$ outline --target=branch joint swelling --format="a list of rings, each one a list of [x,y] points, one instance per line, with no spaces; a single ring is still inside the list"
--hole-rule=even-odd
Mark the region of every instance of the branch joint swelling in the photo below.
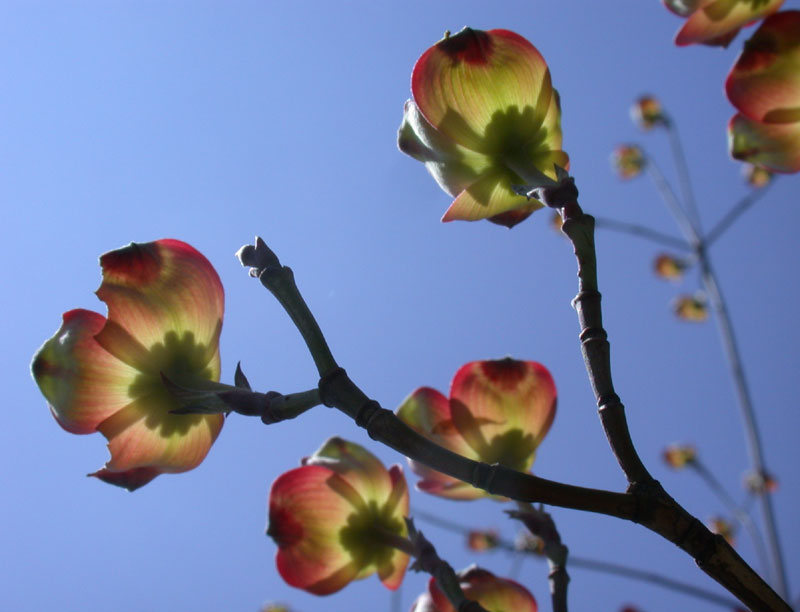
[[[348,379],[347,374],[344,368],[338,367],[330,371],[320,378],[318,385],[321,400],[324,405],[330,408],[336,408],[336,398],[332,396],[332,389],[336,388],[335,380],[340,379]]]

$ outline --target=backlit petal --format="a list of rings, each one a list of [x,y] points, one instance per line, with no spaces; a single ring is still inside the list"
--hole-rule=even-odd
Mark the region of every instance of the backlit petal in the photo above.
[[[113,472],[104,468],[96,472],[88,475],[97,478],[104,482],[127,489],[129,491],[133,491],[147,484],[163,472],[159,469],[151,467],[146,467],[142,468],[136,468],[122,472]]]
[[[339,531],[354,510],[347,499],[337,494],[328,484],[331,479],[340,478],[330,469],[320,465],[306,465],[283,474],[274,482],[270,493],[268,534],[275,540],[279,547],[276,559],[279,572],[288,584],[320,595],[332,593],[341,589],[357,575],[360,568],[351,564],[351,558],[339,540]]]
[[[536,362],[508,359],[472,362],[462,367],[453,378],[450,397],[453,421],[458,431],[484,462],[492,463],[497,462],[517,470],[527,470],[532,463],[534,451],[552,424],[556,407],[556,388],[551,376],[545,367]]]
[[[531,121],[528,125],[516,124],[521,140],[532,136],[538,131],[554,99],[548,70],[545,61],[533,45],[519,35],[506,30],[492,30],[487,32],[466,28],[457,34],[444,39],[426,51],[416,63],[412,76],[412,94],[422,113],[430,123],[451,139],[476,151],[486,152],[485,136],[491,125],[504,122],[507,112],[512,111],[519,115],[531,110]]]
[[[97,429],[109,440],[108,445],[111,457],[105,466],[105,470],[121,472],[144,467],[156,467],[163,473],[177,473],[193,469],[204,459],[222,427],[224,415],[172,415],[167,412],[177,406],[166,390],[145,396],[133,401],[98,425]]]
[[[322,465],[332,470],[344,479],[363,497],[365,502],[373,501],[381,505],[389,497],[392,491],[393,484],[388,472],[380,461],[360,445],[352,443],[338,437],[333,437],[326,441],[320,449],[303,461],[304,465]]]
[[[452,419],[449,400],[439,392],[429,387],[423,387],[416,390],[406,398],[396,412],[398,417],[408,425],[426,437],[449,450],[470,458],[478,458],[458,432]]]
[[[728,135],[729,150],[733,158],[761,166],[773,172],[792,173],[800,171],[800,121],[792,123],[779,124],[775,123],[769,124],[756,122],[738,113],[731,120],[729,124]]]
[[[108,305],[108,319],[119,325],[148,350],[165,341],[166,333],[173,333],[179,343],[192,343],[200,361],[202,356],[208,361],[216,353],[223,312],[223,289],[217,273],[205,257],[188,244],[175,240],[166,239],[144,244],[135,244],[104,254],[100,259],[103,272],[103,282],[97,292],[98,297]]]
[[[408,535],[403,518],[410,515],[409,508],[409,496],[407,484],[402,470],[399,466],[395,465],[389,469],[389,474],[392,485],[392,490],[386,504],[387,511],[397,518],[402,526],[401,535]],[[403,581],[410,556],[395,549],[390,557],[378,569],[378,577],[387,588],[394,590],[398,588]]]
[[[74,310],[64,314],[62,325],[53,337],[44,344],[34,357],[31,368],[34,378],[50,405],[52,413],[63,428],[73,433],[93,433],[98,424],[130,402],[129,387],[138,373],[102,348],[94,338],[107,322],[102,315],[86,310]]]
[[[783,123],[800,121],[800,11],[784,11],[768,17],[747,42],[743,51],[725,82],[728,97],[741,113],[753,120],[771,123]]]
[[[690,4],[700,4],[689,16],[686,22],[676,37],[675,43],[680,46],[696,43],[708,43],[713,41],[719,44],[726,44],[730,42],[729,34],[734,33],[743,26],[763,18],[779,9],[784,0],[767,0],[763,2],[753,2],[749,0],[708,0]]]
[[[538,608],[535,598],[525,587],[513,581],[498,577],[487,571],[475,567],[471,567],[458,573],[460,584],[466,598],[478,602],[483,607],[491,612],[537,612]],[[428,585],[428,590],[437,612],[455,612],[454,608],[436,583],[435,579],[431,578]]]

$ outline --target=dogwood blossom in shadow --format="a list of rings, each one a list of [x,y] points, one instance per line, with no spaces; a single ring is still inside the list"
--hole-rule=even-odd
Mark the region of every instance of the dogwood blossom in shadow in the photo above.
[[[90,476],[134,491],[160,474],[182,472],[196,467],[205,457],[225,421],[223,415],[177,415],[170,412],[179,407],[163,382],[163,377],[194,388],[215,388],[220,372],[219,342],[225,295],[217,273],[205,257],[188,244],[175,240],[161,240],[144,244],[134,244],[105,254],[100,259],[104,279],[96,294],[108,306],[108,317],[83,309],[65,312],[60,330],[39,349],[32,362],[32,373],[57,422],[70,433],[84,434],[99,431],[107,438],[111,457],[104,467]]]
[[[535,598],[525,587],[513,581],[498,577],[486,570],[473,566],[458,573],[460,584],[466,598],[477,602],[490,612],[537,612],[538,608]],[[439,588],[435,580],[431,579],[428,584],[428,591],[420,596],[413,605],[410,612],[457,612]]]
[[[407,424],[439,445],[468,458],[489,463],[498,463],[519,471],[529,471],[534,459],[535,451],[552,424],[556,407],[556,388],[549,371],[539,363],[507,359],[471,362],[461,367],[453,379],[449,398],[431,388],[423,387],[413,392],[397,410],[397,416]],[[489,496],[487,492],[432,469],[418,462],[410,461],[411,469],[423,478],[416,486],[425,492],[453,499],[469,500]]]
[[[272,484],[269,500],[269,523],[267,532],[278,545],[277,568],[284,580],[290,585],[318,595],[326,595],[341,590],[351,581],[364,578],[376,572],[386,587],[396,589],[402,581],[410,557],[388,543],[392,536],[406,537],[407,530],[404,518],[409,513],[409,500],[406,482],[400,467],[395,465],[387,471],[378,459],[361,446],[338,438],[331,438],[299,467],[283,474]]]
[[[406,101],[403,121],[398,133],[398,145],[401,151],[424,163],[442,189],[455,198],[443,217],[442,221],[486,219],[511,228],[543,205],[520,195],[511,188],[515,185],[542,186],[555,183],[556,167],[568,168],[568,156],[561,149],[560,107],[557,93],[552,87],[549,71],[543,58],[533,45],[519,35],[506,30],[481,31],[465,28],[454,36],[447,36],[425,52],[416,63],[412,75],[412,100]]]

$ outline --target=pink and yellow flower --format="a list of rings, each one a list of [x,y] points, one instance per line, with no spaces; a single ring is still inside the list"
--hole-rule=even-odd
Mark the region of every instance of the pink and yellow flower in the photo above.
[[[726,84],[727,95],[739,112],[729,123],[729,147],[733,158],[750,162],[775,172],[791,173],[800,171],[800,10],[779,12],[767,18],[749,40],[729,75]]]
[[[680,46],[698,43],[715,46],[728,46],[742,27],[776,12],[785,0],[662,0],[666,7],[674,13],[688,19],[676,36],[675,43]]]
[[[673,311],[679,319],[689,322],[705,322],[708,318],[708,307],[706,298],[701,292],[694,295],[682,295],[677,297],[673,303]]]
[[[746,490],[752,494],[757,495],[762,495],[766,493],[773,493],[777,491],[778,487],[778,481],[770,474],[763,471],[750,470],[744,474],[743,482]]]
[[[481,31],[465,28],[456,35],[447,36],[425,52],[416,63],[412,76],[412,100],[406,101],[403,121],[398,133],[398,145],[401,151],[422,162],[443,190],[455,198],[441,221],[486,219],[510,227],[521,221],[543,205],[514,192],[513,185],[545,185],[553,183],[557,177],[555,167],[568,168],[568,155],[561,150],[560,108],[557,92],[552,88],[550,74],[543,57],[531,43],[517,34],[506,30]]]
[[[387,471],[378,459],[361,446],[338,438],[331,438],[299,467],[283,474],[273,483],[270,494],[268,533],[278,545],[277,562],[278,571],[288,584],[318,595],[327,595],[340,590],[351,581],[364,578],[376,572],[386,588],[396,589],[402,581],[409,560],[409,556],[390,545],[391,538],[406,537],[407,530],[404,518],[409,512],[408,490],[401,468],[395,464]]]
[[[735,543],[736,530],[733,523],[721,516],[713,516],[708,521],[708,528],[714,533],[722,536],[732,547]]]
[[[697,452],[694,446],[686,444],[672,444],[663,451],[662,455],[665,462],[669,467],[677,470],[682,469],[688,465],[694,463],[697,459]]]
[[[538,608],[535,598],[525,587],[511,580],[498,577],[486,570],[473,566],[458,573],[460,585],[467,599],[478,603],[489,612],[537,612]],[[428,591],[420,596],[413,605],[410,612],[457,612],[453,606],[432,578],[428,584]]]
[[[640,175],[646,166],[647,162],[646,158],[640,147],[633,145],[619,145],[613,152],[610,159],[612,167],[616,170],[619,177],[625,180],[631,179]]]
[[[631,118],[636,125],[644,130],[650,130],[657,126],[667,124],[667,118],[659,100],[653,96],[649,95],[644,95],[639,97],[631,107],[630,112]]]
[[[212,388],[220,373],[219,338],[223,318],[224,295],[219,276],[205,257],[188,244],[175,240],[161,240],[149,243],[132,245],[104,254],[100,259],[104,279],[96,294],[108,306],[108,317],[83,309],[65,312],[60,330],[39,349],[32,362],[32,373],[57,422],[70,433],[85,434],[100,431],[107,439],[111,457],[104,467],[90,476],[134,491],[160,474],[183,472],[196,467],[205,457],[223,425],[223,415],[175,415],[170,412],[179,407],[163,383],[162,375],[177,383],[198,388]]]
[[[441,446],[468,458],[488,463],[497,463],[521,471],[529,470],[533,462],[536,449],[553,423],[556,407],[556,388],[549,371],[539,363],[507,359],[471,362],[461,367],[453,378],[449,398],[431,388],[423,387],[413,392],[397,410],[397,416],[412,428]],[[451,499],[468,500],[489,496],[487,492],[410,460],[411,469],[423,478],[417,485],[420,490]]]
[[[467,535],[467,545],[469,549],[477,552],[481,552],[493,549],[497,547],[499,543],[499,534],[494,530],[470,530]]]
[[[660,254],[654,259],[653,266],[654,271],[658,277],[669,280],[678,280],[682,278],[688,264],[683,260],[668,254]]]

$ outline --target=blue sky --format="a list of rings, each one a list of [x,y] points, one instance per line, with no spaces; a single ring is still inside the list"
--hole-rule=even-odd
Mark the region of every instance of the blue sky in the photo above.
[[[0,6],[0,118],[0,199],[3,209],[2,387],[10,394],[0,440],[3,494],[0,504],[0,607],[11,610],[256,610],[266,601],[287,601],[297,612],[390,608],[390,595],[373,576],[323,600],[284,586],[274,567],[275,545],[263,535],[270,482],[334,434],[363,444],[389,464],[404,460],[373,442],[342,415],[321,406],[296,421],[270,426],[232,416],[205,462],[191,473],[159,478],[133,495],[87,478],[107,457],[102,436],[73,437],[57,427],[27,370],[35,349],[58,328],[61,313],[77,306],[106,312],[93,293],[101,281],[96,257],[123,244],[173,236],[191,243],[215,264],[226,290],[226,318],[222,336],[223,380],[230,382],[239,359],[255,388],[294,392],[316,384],[314,366],[295,329],[274,301],[238,264],[232,254],[259,233],[292,269],[339,362],[367,393],[392,409],[419,385],[445,390],[462,363],[507,355],[543,362],[552,372],[559,391],[559,412],[533,467],[541,477],[621,491],[625,484],[600,428],[579,351],[576,316],[568,305],[577,287],[570,245],[550,229],[548,212],[539,212],[512,231],[485,223],[438,223],[449,201],[418,163],[397,152],[395,141],[414,61],[447,30],[509,28],[530,39],[545,56],[562,99],[564,143],[586,212],[678,233],[646,178],[622,184],[609,169],[608,155],[619,142],[639,142],[675,177],[664,133],[640,133],[628,120],[628,106],[641,93],[657,94],[680,127],[705,228],[713,225],[748,190],[726,152],[725,128],[732,111],[721,85],[745,38],[724,49],[672,45],[680,21],[657,2],[572,0],[412,2],[2,2]],[[606,329],[610,335],[615,378],[640,455],[672,494],[701,520],[724,510],[693,474],[670,472],[660,461],[661,448],[673,441],[694,442],[709,468],[739,498],[747,460],[735,400],[713,321],[697,325],[677,322],[668,309],[674,295],[698,288],[694,271],[677,287],[653,278],[650,262],[663,249],[637,238],[603,231],[597,237]],[[793,594],[797,596],[800,478],[795,440],[800,424],[794,385],[800,365],[795,309],[800,290],[796,268],[797,177],[782,177],[767,196],[714,246],[713,255],[738,333],[771,467],[781,483],[775,502]],[[552,513],[573,555],[643,567],[719,592],[682,552],[636,525],[556,508]],[[630,602],[645,612],[721,609],[655,587],[574,568],[569,592],[573,610],[616,610]],[[456,504],[413,493],[411,505],[467,525],[498,528],[509,539],[517,532],[495,501]],[[513,561],[502,553],[469,554],[459,536],[419,523],[456,569],[475,561],[504,575]],[[518,577],[549,610],[545,563],[526,560]],[[404,611],[422,589],[426,578],[409,574],[399,596]],[[755,564],[752,547],[742,534],[738,551]]]

